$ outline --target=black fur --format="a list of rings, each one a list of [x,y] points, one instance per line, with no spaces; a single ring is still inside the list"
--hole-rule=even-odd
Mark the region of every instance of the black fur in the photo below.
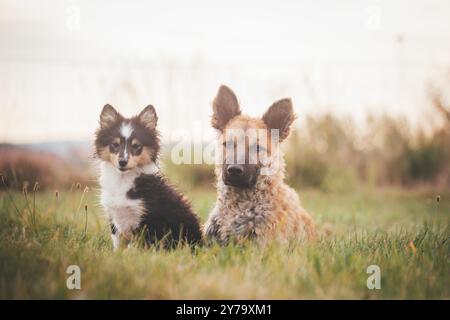
[[[139,199],[143,201],[147,212],[143,217],[138,232],[143,230],[145,239],[147,244],[155,244],[162,240],[165,247],[171,247],[176,246],[179,242],[186,243],[193,245],[201,243],[202,234],[198,217],[194,214],[188,201],[183,198],[173,187],[171,187],[161,175],[146,175],[144,174],[136,178],[134,188],[128,191],[127,196],[131,199]]]
[[[117,229],[115,225],[111,222],[110,224],[110,228],[112,235],[115,235],[117,231]]]

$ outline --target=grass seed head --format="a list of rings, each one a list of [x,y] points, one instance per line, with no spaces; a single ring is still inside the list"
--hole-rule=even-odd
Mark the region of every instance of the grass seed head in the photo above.
[[[29,183],[30,182],[26,181],[23,184],[22,188],[22,192],[25,196],[28,195],[28,191]]]

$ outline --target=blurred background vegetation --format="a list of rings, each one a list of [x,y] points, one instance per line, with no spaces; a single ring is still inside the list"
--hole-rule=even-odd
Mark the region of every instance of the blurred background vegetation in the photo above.
[[[438,123],[431,130],[427,126],[412,128],[405,118],[386,116],[368,116],[362,127],[357,127],[355,120],[330,114],[318,116],[306,116],[284,145],[288,183],[298,188],[316,188],[326,192],[335,192],[350,191],[361,186],[399,186],[403,187],[430,186],[441,188],[450,186],[450,108],[442,89],[431,88],[429,94]],[[41,188],[54,188],[71,187],[78,182],[91,186],[96,184],[95,162],[88,146],[74,146],[64,157],[55,152],[36,151],[18,146],[3,145],[0,149],[0,171],[8,185],[17,189],[39,182]],[[214,188],[214,174],[212,165],[187,164],[177,165],[170,161],[170,149],[166,147],[161,158],[164,172],[177,184],[184,188]]]
[[[441,91],[435,90],[430,90],[430,96],[433,102],[436,114],[441,120],[440,125],[431,130],[427,130],[422,127],[412,129],[405,119],[386,116],[376,118],[368,116],[365,124],[366,128],[363,134],[358,133],[354,122],[349,118],[338,118],[330,114],[322,117],[308,117],[306,121],[306,127],[295,131],[288,143],[286,154],[288,178],[291,183],[299,187],[309,187],[320,188],[326,191],[333,191],[349,189],[356,187],[361,183],[377,186],[395,185],[402,186],[429,185],[441,186],[450,186],[450,108],[445,103]]]

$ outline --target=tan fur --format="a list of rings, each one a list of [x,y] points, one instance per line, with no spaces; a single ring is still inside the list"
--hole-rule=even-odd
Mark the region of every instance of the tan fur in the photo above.
[[[130,155],[126,169],[130,170],[138,167],[143,167],[151,163],[152,163],[152,156],[155,151],[145,146],[142,151],[138,156]],[[100,159],[104,161],[112,163],[116,167],[118,167],[119,154],[110,152],[109,147],[105,147],[100,150],[99,155]]]
[[[297,193],[284,182],[284,169],[285,165],[283,155],[279,149],[279,144],[269,146],[269,156],[279,155],[278,161],[272,161],[267,165],[273,169],[274,175],[259,175],[254,187],[245,189],[225,185],[222,178],[222,164],[216,165],[215,171],[217,178],[217,184],[218,196],[215,206],[209,216],[204,228],[205,236],[208,240],[214,240],[223,245],[232,242],[241,243],[248,239],[255,239],[258,243],[263,244],[275,240],[286,242],[290,240],[299,240],[303,239],[314,240],[315,236],[315,226],[310,216],[301,205]],[[227,129],[269,129],[263,120],[239,114],[233,118],[220,130],[219,141],[224,141]],[[281,141],[288,136],[289,130],[289,125],[281,130],[286,130],[281,137]],[[295,117],[292,113],[287,120],[290,124]],[[217,123],[221,119],[213,119]]]

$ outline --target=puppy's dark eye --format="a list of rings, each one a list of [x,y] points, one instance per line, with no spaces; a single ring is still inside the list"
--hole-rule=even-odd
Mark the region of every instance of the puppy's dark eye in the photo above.
[[[132,144],[132,149],[136,151],[138,151],[141,147],[141,145],[139,144],[134,143],[136,144]]]
[[[119,147],[119,143],[115,142],[114,142],[110,144],[110,147],[114,149],[117,149]]]

